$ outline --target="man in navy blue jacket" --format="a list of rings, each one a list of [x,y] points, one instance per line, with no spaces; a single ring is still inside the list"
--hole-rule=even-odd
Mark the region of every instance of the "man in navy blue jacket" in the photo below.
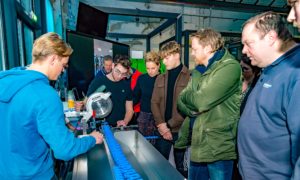
[[[300,32],[300,0],[287,0],[288,3],[291,7],[289,14],[287,18],[288,21],[292,23],[294,27],[297,27],[299,32]],[[300,179],[300,172],[299,170],[296,172],[294,172],[294,177],[297,177],[297,179]],[[297,164],[296,166],[300,167],[300,158],[298,158]]]
[[[110,73],[112,70],[113,58],[109,55],[107,55],[103,57],[103,65],[99,71],[96,75],[96,77],[104,76]]]
[[[300,168],[299,164],[300,150],[300,70],[300,46],[294,42],[291,35],[287,29],[285,19],[278,14],[271,12],[266,12],[250,19],[244,24],[242,35],[243,51],[251,60],[251,64],[263,68],[262,73],[257,83],[249,97],[244,111],[241,117],[238,129],[239,169],[243,179],[278,179],[282,180],[291,178],[300,179],[299,174]]]

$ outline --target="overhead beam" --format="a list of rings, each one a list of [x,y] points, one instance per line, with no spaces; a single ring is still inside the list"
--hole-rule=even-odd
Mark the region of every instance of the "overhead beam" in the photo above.
[[[136,9],[124,9],[116,8],[102,7],[96,6],[94,7],[100,10],[109,14],[127,15],[134,16],[152,17],[157,18],[166,18],[168,19],[175,18],[180,14],[176,13],[170,13],[162,12],[152,11]]]
[[[224,37],[241,37],[241,33],[233,32],[220,32],[223,38]],[[186,34],[191,34],[197,32],[196,30],[185,30],[181,33]]]
[[[116,33],[107,33],[107,35],[105,36],[112,38],[134,38],[143,39],[147,38],[147,35],[143,34],[132,34]]]
[[[150,38],[154,36],[162,31],[168,27],[176,22],[176,19],[168,19],[167,21],[162,24],[154,30],[147,35],[150,37]]]
[[[264,6],[260,5],[247,4],[230,2],[219,1],[209,0],[176,0],[176,2],[175,2],[171,0],[153,0],[150,2],[170,2],[182,4],[192,5],[203,6],[220,9],[227,10],[237,11],[252,12],[257,12],[272,11],[284,13],[288,13],[289,11],[289,9],[288,8]]]
[[[197,6],[209,8],[213,8],[222,10],[226,10],[242,12],[257,13],[259,12],[272,11],[283,13],[288,13],[290,9],[286,6],[282,7],[274,7],[259,5],[241,3],[229,2],[224,1],[208,0],[139,0],[139,2],[152,3],[159,3],[177,5],[185,5],[194,7]],[[128,1],[137,1],[135,0],[125,0]]]
[[[275,0],[272,0],[270,4],[269,2],[269,6],[272,6],[274,4]]]

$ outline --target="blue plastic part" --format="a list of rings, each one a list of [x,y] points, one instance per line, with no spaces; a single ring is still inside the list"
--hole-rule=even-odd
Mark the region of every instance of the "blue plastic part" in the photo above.
[[[124,178],[120,170],[117,166],[114,166],[113,169],[114,174],[116,179],[119,180],[124,180]]]
[[[127,159],[122,150],[120,145],[115,138],[107,122],[103,122],[101,126],[105,138],[112,157],[116,166],[113,167],[113,171],[116,179],[119,180],[139,180],[143,179],[141,177],[132,166]]]
[[[150,139],[157,139],[161,137],[157,136],[145,136],[144,135],[145,139],[149,140]]]

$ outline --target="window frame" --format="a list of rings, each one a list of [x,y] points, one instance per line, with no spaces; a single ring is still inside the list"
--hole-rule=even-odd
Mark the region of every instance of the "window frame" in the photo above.
[[[2,1],[0,3],[0,56],[1,60],[0,67],[0,71],[5,70],[6,70],[7,63],[6,60],[5,41],[4,30],[5,32],[4,27],[4,23],[3,8],[2,10],[3,6]]]
[[[32,52],[32,45],[36,37],[36,31],[40,28],[39,24],[30,18],[30,13],[34,11],[34,0],[30,0],[30,11],[25,8],[27,7],[23,7],[21,2],[16,1],[17,21],[17,30],[18,36],[17,40],[19,51],[19,62],[21,66],[25,66],[32,63],[31,50]],[[24,0],[27,1],[29,0]],[[31,33],[29,34],[26,33]]]

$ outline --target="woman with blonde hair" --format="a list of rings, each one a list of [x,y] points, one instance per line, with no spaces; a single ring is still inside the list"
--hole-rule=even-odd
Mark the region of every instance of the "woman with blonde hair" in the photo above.
[[[137,117],[138,128],[142,135],[147,136],[155,135],[154,134],[154,132],[156,128],[153,116],[151,109],[151,99],[155,81],[158,74],[159,74],[160,62],[160,58],[157,52],[151,51],[146,54],[145,59],[147,73],[142,75],[138,78],[137,83],[133,91],[133,103],[136,104],[140,102],[141,104],[141,111],[139,114],[138,119]],[[154,140],[150,140],[150,141],[153,145],[155,142]]]

